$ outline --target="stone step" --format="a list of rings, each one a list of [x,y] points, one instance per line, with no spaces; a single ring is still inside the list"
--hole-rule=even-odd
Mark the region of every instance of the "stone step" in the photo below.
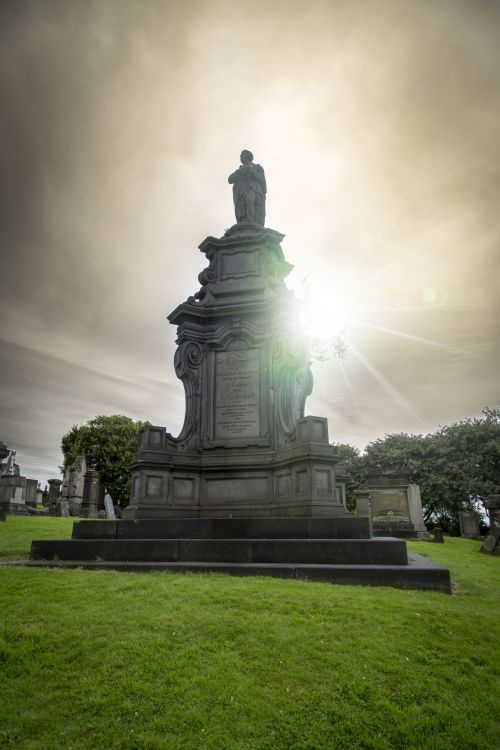
[[[183,539],[98,539],[38,540],[32,542],[31,558],[49,560],[93,560],[157,562],[191,562],[262,563],[360,564],[407,565],[406,543],[402,540],[380,537],[376,539]]]
[[[281,539],[370,539],[370,524],[368,518],[343,517],[331,518],[289,518],[269,517],[267,518],[184,518],[161,520],[124,520],[112,521],[90,520],[75,522],[73,529],[73,539],[152,539],[197,539],[256,539],[260,538]]]
[[[0,565],[9,565],[19,567],[41,567],[70,569],[81,568],[87,570],[111,570],[127,572],[222,573],[238,576],[270,576],[274,577],[356,585],[389,586],[398,588],[427,590],[451,594],[450,574],[448,570],[413,552],[408,555],[408,565],[346,565],[275,563],[171,562],[165,562],[82,560],[39,560],[0,562]]]

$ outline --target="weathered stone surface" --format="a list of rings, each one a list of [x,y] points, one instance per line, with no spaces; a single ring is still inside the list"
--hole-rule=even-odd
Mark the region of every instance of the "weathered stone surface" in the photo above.
[[[407,563],[406,545],[403,541],[395,539],[328,539],[163,539],[150,538],[146,539],[96,539],[42,540],[33,542],[31,555],[32,559],[94,559],[140,561],[235,562],[345,564],[369,564],[402,565]]]
[[[161,538],[223,539],[260,539],[264,538],[275,539],[287,538],[298,539],[370,539],[369,519],[352,517],[330,518],[269,518],[201,518],[158,520],[110,521],[80,521],[73,525],[73,538],[84,539],[107,538],[136,539]]]
[[[0,505],[3,509],[5,514],[20,515],[28,515],[28,510],[26,503],[26,495],[27,479],[17,474],[5,474],[0,479]]]
[[[61,492],[62,496],[67,500],[69,507],[70,513],[73,517],[80,515],[80,511],[83,499],[84,478],[87,468],[87,463],[84,455],[79,455],[72,464],[67,467],[65,471]]]
[[[419,486],[409,482],[409,475],[405,470],[380,469],[380,470],[368,472],[367,485],[371,500],[371,509],[374,535],[391,535],[406,538],[428,539],[428,533],[424,523]]]
[[[500,494],[497,494],[488,496],[485,506],[488,512],[490,519],[490,527],[481,547],[481,551],[488,554],[500,555]]]
[[[80,510],[80,516],[88,518],[97,518],[99,510],[99,494],[100,490],[99,475],[97,471],[93,469],[88,469],[84,476],[83,498]]]
[[[459,520],[461,533],[462,537],[476,540],[480,539],[480,531],[477,516],[473,511],[459,511]]]
[[[248,517],[315,517],[348,516],[342,497],[337,494],[335,471],[339,452],[329,443],[327,420],[319,417],[304,417],[304,403],[312,387],[307,340],[302,339],[297,326],[297,302],[283,282],[291,267],[284,259],[279,232],[243,221],[228,230],[222,239],[208,237],[200,246],[210,265],[200,274],[201,290],[171,313],[169,321],[178,326],[178,347],[173,364],[186,390],[186,416],[181,434],[175,439],[163,427],[147,426],[141,433],[137,460],[133,467],[131,500],[123,518]]]
[[[104,498],[104,502],[106,517],[107,519],[114,520],[116,519],[115,511],[112,499],[109,494],[106,494]]]
[[[304,404],[312,388],[308,342],[301,337],[297,321],[297,301],[283,282],[291,267],[283,257],[281,233],[264,228],[263,202],[258,199],[259,186],[251,184],[257,173],[245,157],[242,168],[229,177],[235,185],[236,224],[221,238],[207,237],[200,246],[209,263],[199,276],[201,289],[172,312],[168,320],[177,327],[177,349],[174,361],[175,371],[185,387],[186,417],[180,434],[175,438],[160,426],[147,425],[140,433],[137,457],[132,467],[131,501],[122,519],[75,523],[72,540],[46,540],[32,542],[32,565],[65,566],[126,570],[224,571],[234,575],[270,575],[337,582],[392,585],[450,592],[449,572],[426,561],[409,565],[405,542],[392,538],[372,538],[367,498],[360,497],[358,518],[345,510],[345,491],[337,491],[338,450],[329,443],[327,419],[304,415]],[[99,507],[96,472],[86,471],[82,515],[96,516]],[[414,530],[407,501],[405,521]]]

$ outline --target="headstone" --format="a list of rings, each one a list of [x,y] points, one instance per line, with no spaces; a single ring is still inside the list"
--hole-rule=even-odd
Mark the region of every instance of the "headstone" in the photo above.
[[[473,511],[458,511],[461,534],[462,537],[469,539],[479,540],[481,538],[478,520],[476,513]]]
[[[370,534],[373,530],[372,525],[371,500],[370,493],[365,489],[360,489],[353,491],[356,499],[356,516],[362,518],[370,518]]]
[[[346,489],[347,477],[344,466],[339,464],[336,468],[336,482],[337,502],[347,508],[347,502]]]
[[[374,534],[378,536],[393,536],[405,538],[427,539],[429,535],[424,522],[419,486],[409,482],[409,473],[403,469],[398,470],[381,468],[376,470],[369,471],[367,478],[367,488],[370,494],[372,503],[372,517]]]
[[[99,473],[94,469],[87,469],[84,478],[84,484],[82,505],[80,511],[81,517],[92,518],[97,518],[99,510],[99,494],[100,490]]]
[[[70,511],[68,502],[64,499],[61,498],[58,502],[56,508],[56,515],[60,517],[70,517]]]
[[[490,519],[490,527],[481,547],[481,551],[488,554],[500,555],[500,494],[497,494],[488,496],[485,506],[488,512]]]
[[[62,496],[65,497],[69,505],[70,513],[73,517],[80,515],[80,511],[83,499],[84,477],[87,467],[85,455],[79,455],[71,465],[66,468],[62,488]]]
[[[410,483],[407,489],[408,503],[410,520],[414,528],[420,536],[419,538],[425,538],[427,534],[423,512],[420,488],[418,484]]]
[[[116,520],[116,517],[113,502],[111,496],[107,493],[104,498],[104,501],[106,518],[112,520]]]
[[[433,529],[433,535],[431,539],[429,540],[435,543],[444,543],[444,534],[443,529],[442,529],[438,527]]]
[[[69,512],[67,504],[61,497],[61,491],[62,479],[48,479],[49,489],[49,511],[50,515],[61,516],[69,515]]]
[[[37,480],[31,479],[26,479],[26,495],[25,499],[26,505],[31,508],[36,509],[37,501],[37,492],[38,484]]]

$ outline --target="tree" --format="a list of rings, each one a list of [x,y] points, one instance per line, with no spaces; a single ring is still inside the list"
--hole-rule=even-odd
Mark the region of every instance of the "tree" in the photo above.
[[[128,504],[130,495],[130,467],[137,449],[138,431],[150,422],[134,422],[131,418],[121,415],[112,416],[98,416],[81,426],[74,425],[68,433],[63,436],[61,446],[64,458],[64,468],[71,464],[78,455],[85,454],[88,464],[93,465],[99,473],[101,481],[112,498],[114,502],[124,507]]]
[[[366,472],[362,456],[358,449],[348,444],[339,444],[340,460],[339,467],[345,471],[346,477],[346,499],[348,508],[353,510],[355,507],[355,499],[354,490],[364,486],[366,482]]]

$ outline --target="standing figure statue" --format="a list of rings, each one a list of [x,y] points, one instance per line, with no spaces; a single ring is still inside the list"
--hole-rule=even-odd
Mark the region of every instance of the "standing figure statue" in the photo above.
[[[15,450],[11,450],[7,461],[5,473],[10,476],[15,474],[15,464],[16,452]]]
[[[267,190],[264,169],[259,165],[253,163],[253,154],[247,150],[243,150],[240,154],[241,164],[238,169],[229,176],[228,182],[233,185],[233,197],[237,222],[252,222],[264,226],[265,220],[265,203]]]

